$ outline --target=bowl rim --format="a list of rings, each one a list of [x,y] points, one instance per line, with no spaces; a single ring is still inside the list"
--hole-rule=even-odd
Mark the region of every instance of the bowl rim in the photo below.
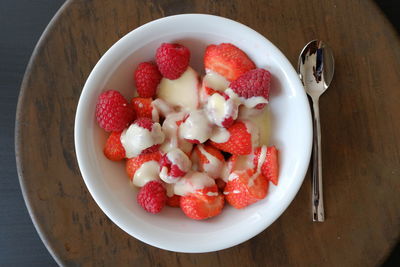
[[[74,133],[75,149],[78,163],[83,179],[88,190],[98,206],[117,226],[127,233],[145,243],[166,250],[178,252],[184,252],[199,253],[217,251],[237,245],[244,242],[257,235],[268,227],[281,216],[293,200],[300,188],[302,184],[307,171],[311,154],[312,140],[312,125],[310,108],[307,99],[307,97],[296,71],[284,54],[278,48],[262,35],[249,27],[243,24],[227,18],[208,14],[181,14],[161,18],[151,21],[131,31],[116,42],[103,54],[92,70],[86,81],[80,96],[76,112],[74,128]],[[228,23],[245,31],[251,32],[254,37],[260,39],[267,44],[280,59],[280,64],[290,77],[287,78],[292,87],[302,88],[298,92],[300,98],[303,98],[305,113],[305,133],[308,138],[304,139],[305,157],[304,163],[298,167],[301,176],[294,183],[287,195],[284,202],[278,212],[268,220],[265,220],[256,227],[248,230],[248,234],[244,236],[239,234],[237,238],[234,234],[222,246],[221,244],[207,247],[190,247],[188,243],[180,247],[170,247],[164,244],[159,244],[155,240],[147,238],[146,235],[119,222],[106,200],[97,194],[95,182],[88,178],[90,176],[81,148],[84,141],[83,135],[84,127],[82,115],[85,101],[90,85],[95,79],[96,74],[107,58],[115,52],[128,37],[136,32],[145,30],[157,24],[173,21],[177,19],[204,20],[204,19]],[[292,77],[298,77],[294,80]]]

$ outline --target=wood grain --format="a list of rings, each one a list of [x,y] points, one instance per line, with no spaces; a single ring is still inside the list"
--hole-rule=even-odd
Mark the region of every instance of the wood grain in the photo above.
[[[398,114],[400,103],[400,41],[394,30],[372,1],[285,0],[209,1],[149,1],[73,0],[66,3],[49,26],[36,49],[26,72],[18,105],[16,137],[17,164],[23,192],[31,215],[42,238],[58,263],[68,265],[97,266],[122,265],[145,266],[334,266],[355,266],[376,265],[384,260],[400,237],[400,118]],[[89,194],[80,175],[75,156],[73,134],[75,110],[84,83],[92,68],[104,52],[121,37],[138,26],[157,18],[180,13],[208,13],[231,18],[247,25],[265,36],[283,51],[292,63],[296,64],[298,54],[305,43],[311,39],[320,38],[328,42],[335,52],[336,72],[332,85],[321,99],[321,106],[324,188],[327,219],[325,223],[317,224],[310,221],[310,180],[308,176],[294,201],[280,218],[261,234],[242,244],[219,252],[200,254],[173,253],[149,246],[129,236],[112,223],[100,210]]]

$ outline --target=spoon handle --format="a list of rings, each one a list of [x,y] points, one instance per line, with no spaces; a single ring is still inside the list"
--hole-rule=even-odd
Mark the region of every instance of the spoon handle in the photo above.
[[[313,126],[314,130],[313,141],[313,162],[312,185],[312,190],[313,222],[323,222],[325,218],[324,212],[323,197],[322,169],[321,141],[320,117],[319,114],[319,98],[313,98]]]

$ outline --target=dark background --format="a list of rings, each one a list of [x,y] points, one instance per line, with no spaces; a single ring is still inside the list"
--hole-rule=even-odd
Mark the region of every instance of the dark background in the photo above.
[[[46,26],[65,0],[0,0],[0,98],[0,223],[0,266],[52,266],[56,264],[40,239],[32,223],[22,197],[15,165],[14,142],[14,130],[16,106],[20,87],[24,72],[35,45],[39,39]],[[375,0],[396,28],[398,33],[400,32],[400,0]],[[396,265],[400,266],[400,246],[398,245],[386,262],[386,266]]]

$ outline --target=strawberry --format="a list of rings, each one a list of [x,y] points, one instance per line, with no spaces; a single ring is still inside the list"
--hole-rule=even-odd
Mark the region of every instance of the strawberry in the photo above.
[[[158,151],[156,152],[145,154],[140,155],[136,157],[130,158],[126,161],[126,171],[128,175],[128,177],[132,180],[136,171],[140,168],[143,163],[153,160],[159,162],[161,157],[161,153]]]
[[[163,76],[168,79],[173,80],[178,79],[186,70],[189,64],[190,58],[190,52],[188,48],[184,46],[179,44],[164,43],[156,50],[156,61],[158,68]]]
[[[176,121],[176,125],[179,127],[185,120],[185,117],[184,119]]]
[[[108,132],[118,132],[123,130],[133,121],[134,117],[134,112],[128,102],[118,91],[113,90],[109,90],[102,93],[99,97],[96,106],[96,118],[99,125],[103,129]]]
[[[210,96],[217,92],[217,91],[209,87],[204,87],[205,93],[206,95]]]
[[[216,182],[218,189],[222,192],[223,192],[226,185],[226,182],[222,179],[219,178],[214,181]]]
[[[216,185],[214,186],[200,190],[194,193],[189,194],[181,197],[180,202],[180,206],[185,215],[193,219],[197,220],[201,220],[209,218],[216,216],[221,213],[222,209],[224,205],[224,196],[218,193],[218,189]]]
[[[247,102],[243,103],[249,108],[253,108],[254,106],[259,109],[263,108],[269,100],[269,93],[270,89],[271,75],[269,71],[262,69],[256,69],[248,71],[239,77],[228,86],[234,92],[241,98],[248,99],[254,97],[261,97],[264,99],[259,103],[254,103],[254,101],[246,103]]]
[[[210,154],[216,158],[221,161],[224,161],[224,157],[220,151],[214,147],[209,145],[201,145],[197,146],[196,146],[194,150],[197,155],[198,156],[200,165],[202,165],[206,164],[210,162],[206,154],[205,156],[199,148],[200,146],[204,148],[205,151]],[[199,166],[201,171],[204,171],[201,166]]]
[[[158,69],[156,65],[150,62],[143,62],[139,64],[134,73],[134,80],[139,96],[145,98],[149,98],[153,97],[156,93],[158,85],[162,78],[162,76]]]
[[[254,161],[253,161],[256,168],[260,166],[257,166],[260,155],[261,152],[263,148],[266,149],[266,156],[264,162],[261,163],[261,171],[264,176],[275,185],[279,184],[278,183],[279,170],[278,157],[278,150],[273,146],[267,147],[263,146],[265,147],[259,147],[254,150],[254,156],[255,154]]]
[[[199,95],[200,103],[204,105],[205,104],[206,104],[210,96],[217,92],[217,91],[211,88],[204,85],[204,82],[203,84],[199,91]]]
[[[235,168],[239,155],[232,155],[227,161],[227,166],[229,174],[235,170]]]
[[[230,134],[228,141],[221,143],[217,143],[210,140],[210,144],[219,149],[226,152],[236,155],[243,155],[250,154],[252,150],[252,144],[251,135],[248,131],[245,123],[241,121],[237,121],[231,126],[227,129]]]
[[[180,207],[180,200],[181,196],[177,195],[173,195],[172,197],[168,197],[167,195],[167,200],[166,205],[170,206],[171,207]]]
[[[224,157],[220,151],[214,147],[210,145],[204,145],[200,144],[195,147],[194,152],[196,154],[198,161],[197,163],[199,171],[205,172],[206,173],[211,177],[215,179],[220,177],[221,176],[221,172],[223,168],[223,165],[225,161]]]
[[[253,169],[249,168],[249,169],[239,171],[235,171],[231,174],[227,183],[224,190],[224,194],[227,202],[237,209],[241,209],[262,199],[266,196],[268,189],[268,182],[266,178],[260,173],[254,173]]]
[[[228,169],[229,173],[233,173],[232,172],[237,170],[239,171],[244,170],[249,168],[253,168],[255,170],[253,163],[253,161],[254,155],[250,154],[246,155],[232,155],[229,160],[228,163]]]
[[[151,181],[147,183],[140,189],[140,190],[137,196],[137,202],[142,206],[144,210],[153,214],[158,213],[163,209],[166,203],[167,199],[166,191],[161,182],[157,181]]]
[[[234,81],[236,79],[241,75],[257,67],[255,65],[243,51],[234,45],[229,43],[222,43],[218,45],[209,45],[206,49],[204,57],[204,64],[206,69],[212,70],[218,73],[223,76],[230,81]]]
[[[131,99],[131,103],[134,111],[135,111],[137,119],[138,118],[144,117],[152,119],[152,113],[153,109],[152,102],[153,101],[152,98],[147,98],[135,97]]]
[[[120,140],[121,132],[112,132],[108,138],[107,140],[103,151],[105,156],[109,159],[115,161],[119,161],[125,158],[126,154],[124,147],[122,145]]]

